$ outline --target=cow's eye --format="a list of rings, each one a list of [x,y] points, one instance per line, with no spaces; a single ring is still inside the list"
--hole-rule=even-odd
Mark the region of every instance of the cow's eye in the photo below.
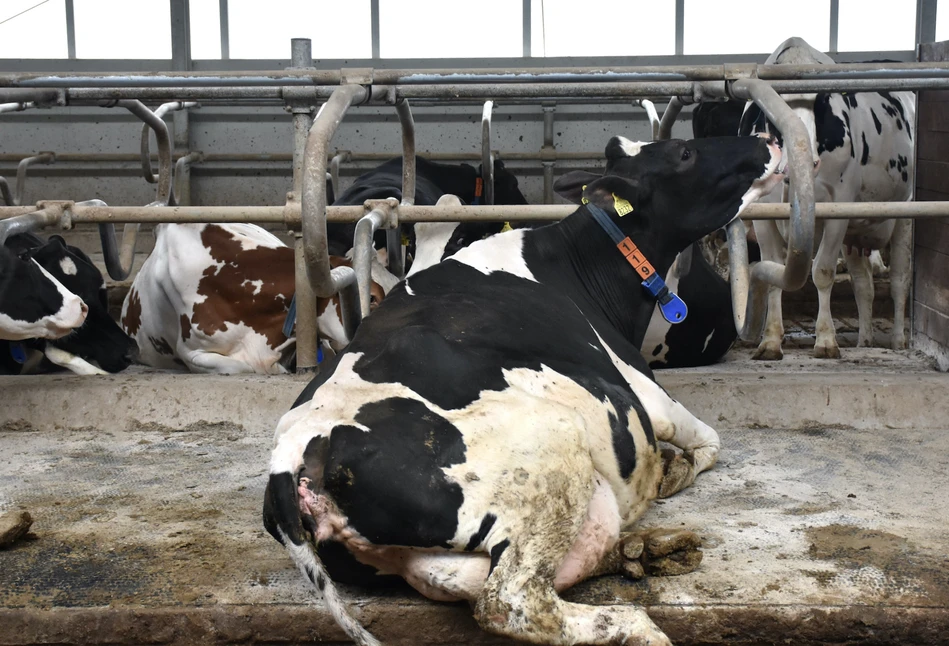
[[[681,156],[681,160],[683,161],[687,161],[691,157],[691,153],[689,149],[684,149]]]

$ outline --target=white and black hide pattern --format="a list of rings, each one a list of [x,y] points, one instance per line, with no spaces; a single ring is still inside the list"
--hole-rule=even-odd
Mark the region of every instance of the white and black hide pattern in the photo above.
[[[860,92],[787,95],[783,97],[808,128],[816,165],[815,200],[821,202],[911,201],[914,190],[914,162],[915,98],[911,92]],[[891,262],[890,283],[895,312],[892,339],[893,349],[906,349],[905,311],[910,281],[911,220],[818,220],[814,240],[819,242],[812,267],[812,277],[820,295],[814,355],[820,358],[841,357],[830,307],[830,295],[841,250],[851,276],[859,317],[858,346],[873,345],[872,308],[874,288],[870,254],[889,245]],[[780,289],[770,289],[766,327],[754,358],[770,360],[782,359],[783,330]],[[797,37],[783,42],[767,60],[767,64],[826,64],[834,61]],[[754,226],[764,260],[783,262],[786,225],[780,226],[773,221],[756,221]],[[740,134],[770,132],[780,136],[755,105],[749,103],[741,122]],[[782,201],[782,191],[777,190],[764,201]]]
[[[6,249],[38,265],[46,278],[54,281],[56,291],[65,306],[77,315],[73,320],[80,322],[71,330],[64,330],[53,338],[41,336],[29,337],[14,345],[6,341],[0,341],[0,374],[26,374],[66,369],[80,375],[100,375],[120,372],[131,364],[134,353],[134,344],[109,314],[105,282],[101,273],[85,253],[78,248],[67,244],[61,236],[53,235],[46,241],[31,233],[13,235],[5,241]],[[29,299],[43,296],[46,286],[38,283],[33,285],[38,291],[24,296]],[[32,285],[26,282],[17,289],[28,289]]]
[[[480,625],[491,632],[542,644],[670,643],[641,608],[630,605],[587,606],[564,601],[557,593],[590,575],[654,497],[687,487],[718,458],[719,436],[656,385],[638,347],[655,305],[641,288],[639,276],[594,217],[590,204],[560,222],[543,228],[510,230],[475,242],[397,285],[374,314],[363,322],[351,344],[324,367],[277,425],[263,512],[265,528],[283,545],[349,636],[361,645],[378,643],[354,619],[336,593],[334,580],[357,583],[377,574],[397,575],[432,600],[469,600]],[[779,149],[765,139],[736,137],[724,140],[658,142],[616,164],[617,177],[574,173],[557,180],[566,189],[575,187],[629,236],[660,273],[667,272],[678,251],[734,218],[748,201],[778,182]],[[685,451],[664,464],[656,440],[666,441]],[[621,218],[613,207],[613,195],[629,201],[638,215]]]

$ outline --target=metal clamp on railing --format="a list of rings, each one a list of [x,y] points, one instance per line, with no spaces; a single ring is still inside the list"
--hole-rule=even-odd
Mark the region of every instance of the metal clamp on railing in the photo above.
[[[489,100],[484,103],[482,118],[482,175],[484,186],[484,205],[493,205],[495,196],[494,189],[494,159],[491,150],[491,129],[492,113],[494,105],[493,101]]]
[[[303,241],[303,249],[306,260],[308,278],[317,297],[330,298],[339,292],[343,326],[347,335],[351,338],[360,322],[359,297],[354,269],[347,267],[330,268],[327,240],[326,217],[326,177],[327,155],[329,144],[347,110],[352,104],[366,101],[371,96],[368,88],[357,85],[342,85],[333,92],[329,99],[320,109],[308,133],[304,152],[301,195],[301,210]]]
[[[806,282],[813,255],[815,211],[814,198],[813,156],[810,143],[810,137],[802,121],[766,82],[755,79],[744,79],[732,82],[730,92],[736,98],[753,100],[783,135],[784,153],[789,159],[788,167],[790,182],[789,196],[791,208],[787,252],[785,264],[763,261],[750,268],[747,261],[747,244],[744,225],[739,226],[735,221],[728,227],[730,278],[732,289],[735,324],[741,339],[753,341],[758,339],[764,317],[764,300],[767,284],[789,292],[798,289]]]
[[[30,213],[14,216],[0,221],[0,246],[2,246],[10,236],[35,231],[62,221],[64,210],[71,202],[55,201],[42,201],[37,203],[38,210]]]

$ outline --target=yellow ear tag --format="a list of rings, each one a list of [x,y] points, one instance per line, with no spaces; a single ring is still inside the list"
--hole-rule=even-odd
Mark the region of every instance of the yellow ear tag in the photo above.
[[[583,204],[587,204],[589,203],[589,199],[584,196],[581,196],[581,203]],[[584,185],[582,187],[582,191],[585,191],[587,187],[588,186]]]
[[[401,239],[401,244],[404,248],[405,247],[409,246],[410,242],[409,238],[406,234],[402,234]]]
[[[505,222],[500,232],[502,232],[511,231],[512,229],[509,222]]]
[[[613,194],[614,203],[614,207],[618,215],[622,217],[630,213],[634,210],[630,203],[625,199],[617,196]]]

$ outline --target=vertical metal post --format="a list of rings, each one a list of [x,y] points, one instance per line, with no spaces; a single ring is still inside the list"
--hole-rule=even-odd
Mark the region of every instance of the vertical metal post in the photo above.
[[[839,0],[830,0],[830,22],[829,47],[829,51],[835,53],[838,51],[839,11]]]
[[[543,114],[543,139],[542,154],[549,154],[553,155],[555,151],[553,131],[554,133],[555,104],[545,104],[542,106]],[[542,161],[543,171],[543,198],[545,204],[552,204],[554,201],[553,181],[554,161]]]
[[[937,7],[937,0],[917,0],[916,19],[916,44],[935,42],[935,31]]]
[[[685,0],[676,0],[675,9],[675,55],[684,55],[684,6]]]
[[[229,53],[229,28],[228,5],[228,0],[219,0],[219,22],[220,34],[221,60],[228,60],[230,56]]]
[[[76,59],[75,25],[74,14],[74,7],[73,0],[65,0],[65,11],[68,59]]]
[[[319,369],[317,361],[318,333],[316,297],[307,274],[307,265],[302,234],[296,234],[295,239],[295,289],[296,311],[296,369],[298,373],[315,372]],[[302,192],[304,153],[308,134],[313,122],[313,114],[310,106],[293,105],[289,107],[292,114],[293,134],[292,191],[287,200],[300,202]],[[291,69],[312,67],[311,39],[291,39]]]
[[[172,48],[172,69],[176,71],[190,71],[192,66],[190,39],[190,0],[170,0]],[[172,116],[174,131],[174,154],[179,157],[189,154],[191,146],[190,135],[190,115],[187,109],[175,110]],[[180,192],[176,196],[179,205],[191,205],[191,164],[180,164],[179,168],[182,176],[172,179]]]
[[[379,4],[379,0],[370,0],[371,36],[371,56],[374,60],[380,58],[380,27]]]
[[[522,55],[526,58],[531,57],[532,47],[531,37],[532,35],[532,25],[531,6],[532,0],[523,0],[522,9],[522,16],[523,46]]]
[[[484,196],[486,205],[494,205],[494,157],[491,151],[491,129],[492,113],[494,102],[489,100],[484,103],[482,119],[482,176],[484,184]]]

